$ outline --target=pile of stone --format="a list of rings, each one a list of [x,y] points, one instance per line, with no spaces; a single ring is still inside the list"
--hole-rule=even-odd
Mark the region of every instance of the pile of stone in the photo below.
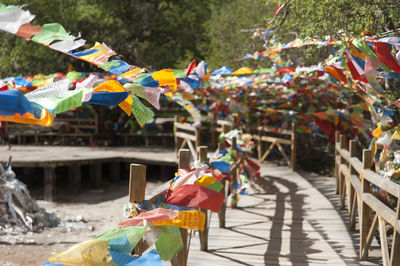
[[[0,163],[0,232],[12,231],[22,233],[31,231],[32,232],[40,232],[46,227],[54,227],[59,223],[58,219],[54,216],[46,212],[43,208],[39,208],[36,202],[30,195],[30,193],[25,184],[18,180],[11,167],[11,157],[5,169]]]

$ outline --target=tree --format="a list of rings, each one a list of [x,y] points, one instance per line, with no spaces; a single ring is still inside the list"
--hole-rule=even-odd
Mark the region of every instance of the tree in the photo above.
[[[260,0],[235,0],[231,1],[225,1],[219,6],[212,9],[211,17],[206,23],[210,42],[207,53],[207,62],[209,62],[212,68],[217,68],[223,65],[226,65],[233,68],[237,68],[242,65],[248,65],[252,63],[256,65],[260,64],[253,61],[239,62],[239,58],[243,57],[248,52],[253,52],[262,49],[262,41],[255,39],[251,39],[253,33],[252,29],[260,27],[265,24],[267,16],[271,15],[275,6],[272,3]]]
[[[121,59],[131,64],[152,69],[171,68],[185,65],[194,58],[199,60],[205,57],[203,46],[209,41],[204,24],[210,16],[210,5],[219,1],[215,0],[200,4],[187,0],[147,0],[109,0],[105,1],[87,0],[31,0],[25,8],[37,16],[31,24],[38,25],[55,22],[64,26],[67,31],[76,36],[80,33],[87,42],[84,48],[88,48],[97,41],[106,43],[118,53],[117,59]],[[98,69],[89,65],[88,63],[76,60],[33,42],[29,42],[5,32],[0,32],[0,70],[3,76],[23,74],[47,73],[60,71],[65,72],[70,62],[74,67],[77,71],[98,71]],[[3,4],[23,5],[26,1],[20,0],[7,0]]]

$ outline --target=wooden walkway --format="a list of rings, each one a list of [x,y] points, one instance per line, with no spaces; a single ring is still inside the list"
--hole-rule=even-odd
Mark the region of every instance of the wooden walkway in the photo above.
[[[211,220],[211,227],[209,233],[209,249],[207,253],[199,251],[199,240],[197,235],[192,237],[188,265],[347,265],[377,265],[370,262],[359,262],[358,257],[358,246],[359,238],[348,231],[346,222],[334,206],[335,202],[331,202],[328,198],[338,198],[334,193],[335,185],[333,178],[326,178],[321,182],[310,179],[313,184],[298,174],[291,172],[288,167],[281,167],[267,162],[262,164],[262,177],[252,186],[249,195],[241,196],[238,204],[239,208],[227,210],[227,229],[219,229],[217,215],[213,214]]]

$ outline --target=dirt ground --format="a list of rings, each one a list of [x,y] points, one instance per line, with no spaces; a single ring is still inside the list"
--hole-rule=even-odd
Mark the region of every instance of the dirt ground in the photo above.
[[[49,228],[40,233],[28,233],[22,237],[24,244],[6,244],[0,241],[0,265],[40,265],[45,262],[49,256],[56,253],[67,249],[73,245],[80,242],[91,239],[100,234],[116,226],[122,219],[124,204],[128,202],[128,180],[121,180],[120,184],[107,187],[100,190],[85,190],[77,196],[67,195],[60,196],[60,200],[53,202],[38,201],[39,206],[45,208],[48,212],[53,213],[62,221],[66,221],[70,218],[75,218],[82,216],[86,222],[72,222],[65,226],[58,228]],[[163,183],[147,182],[146,191],[150,191]],[[73,230],[67,229],[73,227]]]

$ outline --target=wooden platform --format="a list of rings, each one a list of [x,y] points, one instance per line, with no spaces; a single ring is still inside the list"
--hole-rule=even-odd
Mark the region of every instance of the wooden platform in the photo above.
[[[101,147],[51,146],[35,146],[13,145],[10,151],[6,146],[0,146],[0,161],[3,165],[7,163],[9,156],[12,156],[12,165],[15,167],[44,167],[49,165],[60,166],[67,166],[73,164],[85,164],[93,162],[110,161],[114,160],[134,162],[146,164],[166,165],[175,166],[177,163],[176,155],[172,149],[145,148]]]
[[[262,164],[262,178],[253,185],[249,195],[241,196],[238,204],[239,209],[227,209],[227,229],[219,229],[217,214],[212,214],[209,236],[209,249],[208,253],[199,251],[199,241],[198,236],[192,237],[188,265],[328,265],[377,265],[370,262],[359,262],[358,257],[358,240],[349,233],[345,222],[332,203],[320,191],[334,187],[334,178],[326,180],[322,183],[318,183],[318,190],[308,181],[297,173],[292,173],[288,167],[279,167],[268,162]]]
[[[97,188],[101,185],[102,179],[102,163],[113,163],[113,171],[112,176],[117,182],[120,178],[120,163],[122,162],[146,164],[164,166],[177,166],[177,160],[175,151],[156,148],[133,148],[111,147],[80,147],[58,146],[29,146],[13,145],[10,151],[6,146],[0,146],[0,162],[4,165],[6,165],[10,156],[12,156],[12,166],[24,168],[40,167],[44,167],[44,199],[51,201],[55,198],[55,183],[56,178],[55,171],[55,167],[65,166],[69,167],[69,181],[72,193],[79,193],[81,182],[81,165],[89,165],[90,169],[90,180],[93,188]]]

